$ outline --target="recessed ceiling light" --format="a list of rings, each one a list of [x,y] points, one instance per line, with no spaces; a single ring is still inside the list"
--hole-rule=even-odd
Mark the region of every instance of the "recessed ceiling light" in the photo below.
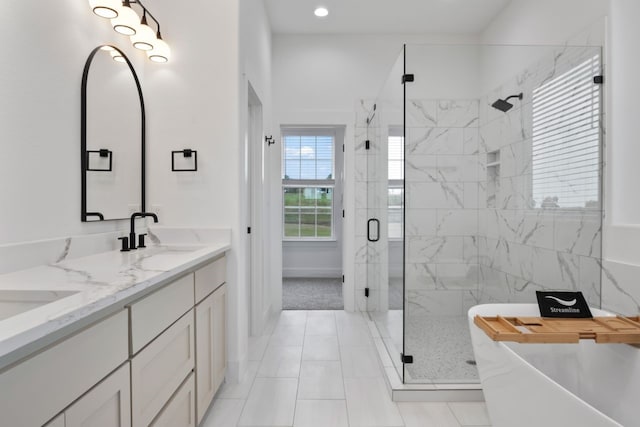
[[[314,10],[314,12],[315,16],[320,17],[326,17],[329,13],[328,9],[324,7],[319,7]]]

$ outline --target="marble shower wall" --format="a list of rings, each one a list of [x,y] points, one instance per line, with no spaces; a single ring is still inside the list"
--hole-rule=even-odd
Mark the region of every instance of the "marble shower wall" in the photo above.
[[[479,149],[481,185],[479,201],[480,215],[478,235],[480,262],[479,292],[468,294],[468,305],[491,302],[535,302],[535,290],[550,289],[582,290],[590,304],[599,307],[601,302],[601,268],[602,208],[588,209],[540,208],[540,201],[532,201],[532,89],[571,69],[599,52],[599,48],[563,48],[539,61],[481,99],[480,104],[480,138]],[[514,102],[514,108],[505,113],[490,107],[494,100],[524,92],[524,100]]]
[[[411,99],[406,102],[407,114],[405,152],[405,276],[407,316],[438,315],[462,315],[464,308],[465,295],[478,292],[479,268],[478,227],[479,209],[478,200],[480,188],[479,127],[479,100],[429,100]]]

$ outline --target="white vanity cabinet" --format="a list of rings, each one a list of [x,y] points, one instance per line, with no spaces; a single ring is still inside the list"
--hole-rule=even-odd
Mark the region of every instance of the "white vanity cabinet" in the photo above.
[[[142,297],[124,302],[118,311],[26,358],[0,372],[0,426],[23,427],[141,427],[156,426],[179,427],[197,427],[224,378],[226,367],[226,310],[225,259],[223,255],[193,272],[175,279]]]
[[[226,367],[226,316],[225,257],[221,257],[190,274],[178,279],[155,292],[130,304],[131,334],[131,365],[132,413],[133,427],[160,426],[195,426],[199,424],[224,378]]]
[[[0,424],[13,427],[23,427],[42,426],[106,377],[127,360],[128,346],[128,317],[125,309],[96,323],[6,370],[0,374]]]

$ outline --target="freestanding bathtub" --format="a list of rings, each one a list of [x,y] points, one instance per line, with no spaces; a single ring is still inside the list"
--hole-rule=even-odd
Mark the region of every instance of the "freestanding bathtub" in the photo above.
[[[581,340],[579,344],[527,344],[495,342],[473,323],[474,316],[540,316],[537,304],[487,304],[473,307],[468,311],[468,316],[475,357],[490,416],[494,427],[578,427],[640,426],[640,349],[626,344],[597,344],[591,340]],[[593,316],[609,316],[612,314],[596,309],[591,309]]]

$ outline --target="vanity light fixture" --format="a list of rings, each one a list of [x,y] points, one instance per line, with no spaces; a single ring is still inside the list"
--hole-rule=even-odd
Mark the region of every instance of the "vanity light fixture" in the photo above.
[[[108,19],[114,18],[118,16],[118,11],[121,6],[121,1],[117,0],[88,0],[93,12],[97,15],[103,18]]]
[[[317,7],[314,11],[315,16],[321,18],[328,16],[329,12],[327,8],[323,7]]]
[[[135,34],[131,36],[131,41],[134,47],[140,50],[147,51],[152,50],[154,46],[156,40],[156,36],[153,30],[148,26],[146,16],[146,10],[145,10],[141,21],[139,25],[137,26]]]
[[[158,21],[146,7],[138,0],[88,0],[93,12],[102,17],[110,18],[114,30],[120,34],[129,36],[132,44],[135,48],[145,51],[148,57],[152,62],[161,63],[165,63],[169,61],[170,55],[170,49],[167,43],[162,39],[160,31],[160,25]],[[111,53],[114,60],[124,62],[124,59],[116,52],[112,51]],[[142,18],[131,6],[135,4],[142,9]],[[155,31],[149,24],[147,16],[155,23]]]
[[[165,63],[169,61],[170,55],[170,48],[168,44],[161,38],[161,35],[159,31],[157,34],[157,38],[154,43],[154,46],[152,50],[147,51],[147,55],[150,60],[154,62],[161,63]]]
[[[136,12],[132,9],[128,0],[123,2],[122,6],[118,10],[118,17],[111,19],[111,23],[115,31],[121,34],[128,36],[135,35],[137,31],[136,29],[140,22],[140,18]]]

